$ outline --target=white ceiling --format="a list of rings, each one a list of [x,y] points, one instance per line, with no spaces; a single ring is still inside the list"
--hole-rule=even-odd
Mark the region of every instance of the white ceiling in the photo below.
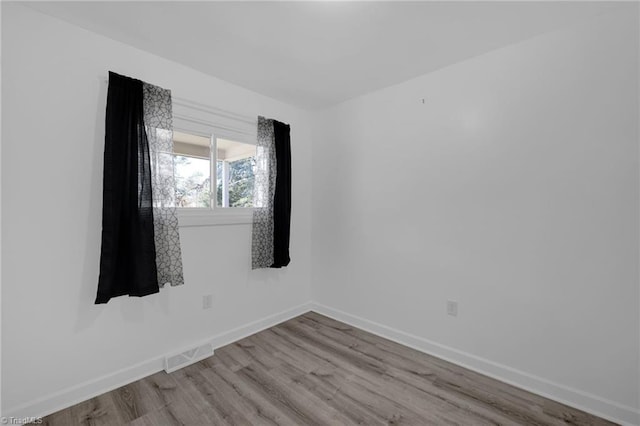
[[[323,107],[400,82],[506,45],[592,17],[621,5],[609,2],[323,2],[46,2],[30,3],[31,7],[89,30],[183,64],[227,81],[283,101],[307,108]]]

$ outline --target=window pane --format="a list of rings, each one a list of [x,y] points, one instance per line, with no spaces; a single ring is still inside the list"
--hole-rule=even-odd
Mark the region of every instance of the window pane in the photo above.
[[[253,207],[253,201],[254,175],[255,156],[235,161],[229,163],[229,207]]]
[[[257,146],[223,139],[217,139],[217,193],[217,202],[219,207],[253,207],[254,174],[256,147]]]
[[[210,173],[210,142],[209,138],[177,132],[174,132],[174,150],[176,193],[177,203],[178,207],[194,208],[195,207],[206,208],[210,207],[211,184]]]
[[[175,155],[175,172],[177,205],[180,207],[210,207],[210,161],[205,159]]]

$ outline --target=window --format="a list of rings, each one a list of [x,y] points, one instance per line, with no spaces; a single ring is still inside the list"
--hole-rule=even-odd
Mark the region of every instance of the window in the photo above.
[[[256,149],[255,145],[213,135],[206,136],[174,131],[174,156],[177,205],[182,214],[188,211],[204,215],[218,213],[229,218],[232,213],[244,220],[227,222],[224,223],[245,223],[253,205],[254,174]]]
[[[253,195],[257,129],[257,117],[242,114],[174,96],[172,100],[175,167],[179,222],[181,227],[251,223],[253,214]]]

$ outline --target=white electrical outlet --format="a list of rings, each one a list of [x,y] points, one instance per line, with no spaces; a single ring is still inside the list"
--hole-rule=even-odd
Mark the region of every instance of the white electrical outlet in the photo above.
[[[203,296],[202,307],[204,309],[210,309],[212,306],[213,296],[211,295],[205,295]]]
[[[451,316],[457,316],[458,312],[458,302],[454,301],[447,301],[447,314]]]

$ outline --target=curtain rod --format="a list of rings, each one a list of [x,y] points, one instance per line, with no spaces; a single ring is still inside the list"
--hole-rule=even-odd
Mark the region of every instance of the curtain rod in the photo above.
[[[192,106],[197,105],[198,107],[206,109],[213,113],[217,113],[218,115],[229,116],[234,119],[250,124],[257,124],[257,117],[254,117],[242,114],[216,107],[211,106],[206,104],[199,103],[188,99],[176,96],[172,96],[172,99],[176,101],[177,104],[185,106]],[[104,83],[108,84],[109,80],[107,76],[102,79]]]

